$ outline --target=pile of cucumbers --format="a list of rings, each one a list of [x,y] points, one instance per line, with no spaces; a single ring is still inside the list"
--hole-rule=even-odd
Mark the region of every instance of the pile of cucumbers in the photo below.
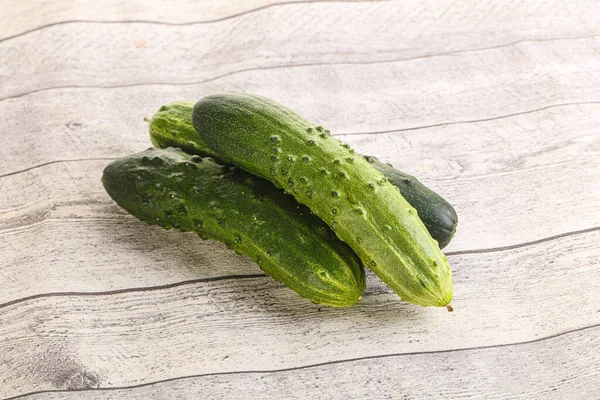
[[[114,161],[105,168],[102,179],[105,189],[115,202],[138,219],[170,229],[195,232],[203,239],[215,239],[257,263],[263,271],[314,303],[335,307],[349,307],[359,302],[365,289],[365,267],[369,268],[405,301],[422,306],[449,306],[452,296],[452,278],[447,259],[441,251],[454,235],[458,219],[455,210],[448,202],[414,178],[371,156],[362,156],[330,135],[328,130],[311,123],[290,109],[270,99],[256,95],[231,93],[207,96],[196,102],[176,102],[164,106],[148,121],[151,140],[156,147]]]

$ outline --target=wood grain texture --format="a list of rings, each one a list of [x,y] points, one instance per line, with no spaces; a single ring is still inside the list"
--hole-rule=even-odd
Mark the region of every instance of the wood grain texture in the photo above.
[[[124,386],[187,375],[192,367],[195,374],[288,368],[317,363],[394,353],[433,351],[505,344],[532,340],[571,329],[600,324],[600,310],[595,299],[600,286],[600,280],[589,278],[600,273],[600,259],[596,244],[600,238],[600,230],[519,249],[453,257],[455,284],[454,314],[438,308],[419,308],[400,302],[388,288],[370,276],[369,291],[359,306],[345,310],[320,308],[300,298],[277,282],[265,277],[213,281],[158,290],[86,296],[64,296],[41,298],[3,307],[0,317],[0,353],[6,362],[0,366],[0,376],[6,377],[0,395],[7,397],[30,391],[56,389],[69,385],[68,377],[83,372],[96,377],[97,387]]]
[[[248,0],[233,2],[225,2],[217,0],[205,0],[201,2],[177,2],[171,3],[134,0],[124,3],[113,0],[92,1],[88,0],[52,0],[44,2],[44,7],[35,7],[31,4],[19,2],[12,4],[8,2],[0,3],[0,13],[6,17],[6,23],[0,29],[1,36],[0,40],[16,37],[57,25],[65,24],[102,22],[109,23],[145,23],[167,25],[208,24],[241,17],[250,14],[257,13],[269,8],[288,5],[322,2],[332,3],[349,2],[375,2],[379,0]]]
[[[481,15],[471,15],[463,9],[459,18],[472,28],[468,34],[456,34],[456,21],[441,25],[446,29],[432,28],[430,35],[423,21],[437,25],[434,6],[429,10],[405,8],[403,2],[320,3],[316,2],[272,7],[214,24],[171,26],[152,24],[76,24],[58,25],[0,43],[0,55],[5,61],[0,67],[1,99],[56,87],[89,87],[160,83],[186,83],[201,82],[246,71],[276,69],[291,66],[340,64],[350,70],[364,64],[414,61],[416,65],[431,57],[449,58],[460,63],[479,64],[482,60],[491,59],[494,63],[470,77],[473,84],[487,81],[492,73],[497,80],[517,66],[520,73],[546,74],[545,67],[556,66],[543,54],[531,53],[521,47],[543,45],[553,47],[555,41],[570,42],[562,47],[560,61],[575,60],[562,52],[577,53],[578,65],[563,71],[576,73],[579,67],[594,67],[595,55],[583,52],[576,40],[597,39],[600,34],[595,25],[575,35],[537,34],[490,38],[491,43],[481,46],[482,38],[490,37],[491,33],[474,27]],[[416,81],[424,94],[441,85],[429,76],[426,82]],[[396,30],[380,28],[398,24],[417,37],[399,35]],[[463,70],[467,67],[440,64],[439,68],[448,76],[454,69]],[[411,82],[410,71],[395,72],[397,78]],[[327,90],[344,91],[337,80]],[[586,16],[600,13],[596,2]],[[342,71],[329,79],[348,79]],[[470,54],[469,58],[453,57],[458,54]],[[503,57],[494,56],[495,51],[503,51]],[[584,20],[577,28],[589,26]],[[460,90],[471,89],[463,85]],[[405,19],[412,21],[406,26]],[[528,80],[522,75],[520,81]]]
[[[435,59],[431,58],[379,65],[336,65],[250,71],[203,83],[187,85],[148,85],[132,88],[73,88],[39,92],[23,97],[0,101],[1,121],[8,131],[2,138],[2,153],[21,150],[24,143],[13,139],[14,135],[48,135],[47,129],[60,119],[65,125],[51,132],[54,136],[62,131],[72,131],[92,124],[98,134],[110,135],[112,129],[126,137],[144,131],[143,113],[153,113],[162,103],[183,99],[194,99],[210,93],[229,91],[244,91],[262,94],[289,105],[311,120],[320,122],[336,133],[369,133],[420,128],[428,126],[495,119],[563,106],[599,102],[600,75],[594,72],[600,70],[600,58],[596,55],[600,37],[548,43],[521,44],[522,50],[513,55],[510,49],[504,48]],[[38,148],[43,142],[37,141],[31,149],[32,157],[49,153]],[[12,122],[18,117],[25,121],[17,126]],[[134,133],[122,132],[135,126],[131,121],[136,121]],[[123,115],[120,119],[110,119],[116,113]],[[34,113],[37,118],[22,118]],[[2,173],[10,171],[0,165]],[[54,107],[56,101],[60,102],[61,108]],[[62,146],[62,152],[70,148]]]
[[[320,10],[319,16],[326,11],[344,10],[348,13],[349,7],[343,7],[338,3],[368,3],[363,18],[369,18],[380,10],[373,5],[377,0],[248,0],[233,2],[222,2],[214,0],[168,3],[133,0],[124,4],[114,0],[106,0],[94,2],[87,0],[52,0],[44,2],[44,7],[33,7],[30,3],[16,2],[4,2],[0,4],[0,10],[5,17],[5,23],[0,28],[0,40],[6,40],[62,24],[93,23],[132,23],[164,25],[199,25],[220,23],[224,20],[244,18],[248,20],[261,19],[261,13],[272,13],[281,21],[285,20],[284,13],[290,10],[308,13],[315,8]],[[400,39],[411,37],[418,39],[428,36],[443,40],[444,33],[451,35],[454,43],[474,34],[486,34],[486,40],[493,41],[513,37],[520,39],[529,35],[537,36],[546,33],[556,33],[571,34],[597,28],[594,16],[598,9],[598,3],[588,0],[571,2],[567,5],[563,2],[549,1],[544,8],[521,2],[490,1],[483,4],[472,0],[457,1],[450,5],[434,0],[421,1],[413,0],[399,2],[381,0],[385,3],[401,3],[381,5],[391,11],[381,19],[381,26],[388,26],[389,18],[394,17],[392,21],[405,26]],[[365,33],[378,34],[380,29],[376,27]],[[319,28],[315,23],[306,27]]]
[[[158,24],[209,24],[265,11],[269,8],[290,8],[304,12],[310,10],[308,3],[335,3],[329,7],[325,4],[325,9],[339,9],[338,2],[375,2],[375,0],[251,0],[223,2],[216,0],[205,0],[201,2],[155,2],[132,0],[125,3],[114,0],[91,1],[87,0],[52,0],[44,2],[44,7],[37,7],[27,2],[0,2],[0,14],[6,17],[0,29],[0,40],[57,24],[74,23],[83,21],[114,22],[141,21]],[[521,37],[546,31],[553,33],[568,33],[598,28],[594,17],[598,4],[591,0],[565,3],[556,1],[545,2],[545,8],[523,2],[490,1],[485,3],[469,0],[455,1],[451,5],[434,0],[421,1],[407,0],[393,5],[399,9],[396,21],[406,27],[403,37],[410,35],[417,37],[421,34],[432,35],[447,31],[457,40],[473,32],[486,32],[489,40],[510,36]],[[374,7],[370,5],[366,10],[371,13]]]
[[[320,364],[287,370],[244,372],[194,376],[128,388],[114,389],[100,388],[82,392],[61,391],[20,397],[29,400],[74,400],[78,399],[101,400],[123,399],[127,400],[142,399],[156,400],[175,397],[183,399],[246,399],[250,398],[321,399],[339,398],[348,399],[478,399],[482,400],[532,398],[557,399],[594,399],[597,394],[597,384],[600,368],[593,354],[600,351],[600,330],[598,326],[538,341],[507,346],[482,348],[454,352],[406,353],[368,359],[351,360],[328,364]],[[539,379],[539,375],[514,372],[532,369],[543,375],[545,379]],[[84,376],[75,374],[73,381],[84,382]],[[336,392],[327,389],[334,387]]]
[[[274,0],[178,2],[49,0],[42,5],[12,1],[0,2],[0,342],[0,399],[333,398],[463,399],[598,399],[600,367],[600,250],[600,33],[597,22],[600,3],[591,0],[526,2],[520,1],[314,1]],[[370,272],[363,302],[346,311],[317,307],[263,274],[255,264],[213,241],[201,241],[195,234],[161,230],[136,220],[110,201],[98,178],[109,160],[149,147],[146,118],[164,103],[227,90],[260,93],[283,102],[365,154],[373,154],[414,175],[448,199],[459,211],[459,231],[447,251],[455,281],[454,313],[404,304]]]

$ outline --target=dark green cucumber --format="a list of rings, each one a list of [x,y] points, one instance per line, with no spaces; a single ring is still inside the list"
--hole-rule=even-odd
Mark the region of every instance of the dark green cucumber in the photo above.
[[[290,196],[277,189],[269,182],[247,173],[233,166],[224,166],[212,160],[172,149],[151,149],[125,157],[111,163],[105,168],[102,181],[108,194],[124,209],[141,220],[164,227],[196,232],[204,239],[215,239],[255,261],[265,273],[280,281],[301,295],[316,303],[334,307],[347,307],[358,303],[365,288],[364,271],[358,258],[346,244],[338,240],[325,224]]]
[[[437,240],[441,249],[447,246],[454,234],[458,220],[455,210],[446,200],[412,176],[394,168],[389,164],[382,163],[374,156],[363,156],[376,169],[383,173],[390,182],[399,189],[404,198],[414,207],[432,237]],[[212,157],[219,160],[219,155],[210,149],[204,139],[196,133],[192,125],[192,111],[194,102],[174,102],[161,107],[148,121],[150,136],[152,143],[159,148],[178,147],[190,154]]]
[[[401,194],[416,210],[420,218],[431,235],[438,243],[441,250],[448,245],[454,235],[458,221],[458,218],[455,210],[445,199],[412,176],[396,169],[390,164],[383,163],[373,156],[365,156],[365,158],[371,165],[385,176],[391,184],[399,188]]]
[[[365,265],[369,267],[405,301],[424,306],[445,306],[452,300],[452,278],[448,262],[434,239],[430,235],[414,209],[387,179],[361,156],[357,156],[350,147],[331,137],[328,131],[311,123],[293,111],[269,99],[259,96],[243,94],[218,94],[200,99],[193,107],[192,124],[198,133],[223,161],[237,165],[250,173],[267,179],[294,196],[297,201],[308,206],[312,212],[326,222],[358,255]]]

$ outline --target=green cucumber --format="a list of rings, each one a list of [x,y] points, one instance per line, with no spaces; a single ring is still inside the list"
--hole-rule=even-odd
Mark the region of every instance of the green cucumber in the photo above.
[[[265,273],[280,281],[301,295],[316,303],[334,307],[348,307],[358,303],[365,288],[365,275],[360,261],[346,244],[338,240],[326,225],[290,196],[277,189],[269,182],[247,173],[233,166],[224,166],[212,160],[172,149],[151,149],[116,160],[105,168],[102,180],[106,190],[116,203],[140,220],[163,227],[195,232],[205,239],[215,239],[256,262]]]
[[[159,148],[177,147],[189,154],[195,154],[212,158],[218,161],[219,157],[215,152],[211,151],[207,144],[194,130],[191,119],[194,102],[174,102],[163,106],[150,118],[143,119],[149,123],[150,138],[153,145]]]
[[[441,249],[447,246],[451,240],[455,232],[458,219],[455,210],[445,199],[412,176],[394,168],[389,164],[382,163],[374,156],[364,156],[367,161],[376,169],[383,173],[391,184],[399,188],[401,194],[416,210],[420,218],[433,238],[437,240]],[[188,153],[211,157],[219,160],[220,156],[210,149],[204,139],[196,133],[192,125],[192,113],[194,102],[174,102],[163,106],[148,120],[151,141],[158,148],[178,147]]]
[[[417,178],[396,169],[390,164],[383,163],[373,156],[365,156],[365,158],[371,165],[385,176],[391,184],[397,187],[402,195],[410,205],[416,209],[419,217],[424,224],[432,238],[438,242],[440,249],[442,249],[448,245],[454,235],[458,221],[458,218],[455,210],[444,198],[420,182]]]
[[[332,230],[357,253],[365,265],[370,268],[405,301],[424,306],[447,306],[452,298],[452,284],[451,271],[446,258],[418,216],[416,211],[387,179],[361,156],[357,156],[350,147],[331,137],[328,130],[314,125],[293,111],[269,99],[260,96],[243,94],[219,94],[202,98],[194,105],[192,119],[193,127],[213,151],[225,162],[234,164],[253,174],[269,180],[293,196],[329,225]]]

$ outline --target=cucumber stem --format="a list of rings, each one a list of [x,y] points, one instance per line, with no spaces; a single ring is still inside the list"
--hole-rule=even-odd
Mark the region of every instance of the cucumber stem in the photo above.
[[[142,119],[146,122],[150,123],[152,120],[151,118],[145,117]]]
[[[446,304],[446,308],[448,312],[453,312],[453,308],[452,306],[448,304],[447,306]]]

